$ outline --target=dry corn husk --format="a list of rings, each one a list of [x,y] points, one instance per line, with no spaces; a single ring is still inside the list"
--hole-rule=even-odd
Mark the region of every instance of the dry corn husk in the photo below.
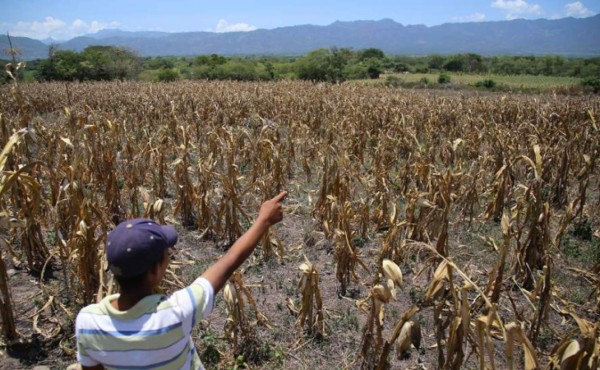
[[[387,279],[386,285],[391,294],[391,296],[394,300],[397,298],[395,286],[394,281],[391,279]]]
[[[414,324],[412,321],[408,321],[403,325],[398,338],[396,342],[396,353],[399,358],[403,356],[411,347],[412,343],[412,335],[411,335]]]
[[[524,369],[529,370],[539,369],[539,365],[537,359],[537,354],[533,346],[525,334],[522,328],[519,324],[513,322],[505,325],[506,336],[505,341],[506,351],[509,362],[509,369],[514,369],[514,358],[513,351],[515,342],[519,343],[523,346],[524,356]]]
[[[600,364],[600,324],[597,322],[593,324],[571,312],[564,311],[560,314],[568,314],[577,322],[581,338],[577,340],[566,337],[554,348],[550,357],[550,363],[548,367],[549,370],[560,370],[575,369],[596,370]]]
[[[396,341],[396,354],[398,358],[403,358],[408,350],[413,346],[416,348],[420,348],[421,336],[421,331],[419,323],[412,320],[405,322]]]
[[[403,281],[403,277],[401,269],[392,261],[388,259],[384,259],[382,263],[385,276],[390,279],[394,282],[396,286],[401,286]]]
[[[561,356],[560,365],[560,370],[576,369],[580,368],[580,361],[583,355],[580,344],[576,340],[572,340],[567,343]]]
[[[392,296],[392,293],[388,287],[389,286],[385,285],[378,284],[373,287],[372,290],[374,297],[379,301],[387,304]]]
[[[448,261],[444,259],[437,268],[434,274],[433,279],[430,284],[427,291],[426,290],[425,296],[427,299],[431,299],[440,293],[444,286],[444,281],[450,281],[450,273],[448,267]]]
[[[224,298],[228,308],[236,306],[235,305],[235,303],[237,299],[237,294],[234,288],[233,290],[232,287],[230,283],[227,283],[224,289]]]

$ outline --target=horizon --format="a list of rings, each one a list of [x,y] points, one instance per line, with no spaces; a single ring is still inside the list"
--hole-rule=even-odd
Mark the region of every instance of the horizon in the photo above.
[[[117,28],[104,28],[92,33],[85,34],[73,37],[90,37],[105,32],[115,31],[127,33],[136,33],[153,32],[170,34],[179,33],[194,33],[198,32],[217,33],[248,32],[252,32],[260,30],[272,30],[280,28],[308,26],[317,26],[324,27],[332,25],[339,22],[343,23],[362,22],[379,22],[387,20],[406,26],[423,26],[429,28],[440,26],[447,24],[487,23],[500,22],[519,20],[529,20],[533,21],[538,20],[557,20],[570,18],[573,19],[577,18],[578,19],[591,18],[600,15],[600,13],[585,17],[578,17],[566,16],[566,17],[550,19],[546,18],[534,18],[530,19],[522,18],[518,18],[507,20],[493,20],[478,22],[448,22],[437,25],[430,26],[422,24],[405,24],[390,18],[385,18],[373,20],[369,19],[359,19],[351,21],[345,21],[337,20],[325,25],[304,24],[276,27],[271,29],[261,28],[245,31],[240,31],[218,32],[214,30],[195,30],[171,32],[167,31],[145,30],[130,31],[116,27]],[[68,41],[71,39],[55,39],[51,37],[48,37],[44,39],[34,39],[42,42],[50,40],[60,42]],[[25,37],[23,36],[13,36],[16,37]]]
[[[389,19],[406,26],[422,25],[429,27],[450,23],[490,22],[520,19],[533,20],[537,19],[586,18],[600,14],[600,1],[564,1],[542,0],[536,1],[514,0],[494,0],[470,2],[462,1],[455,4],[449,10],[444,0],[432,0],[416,3],[405,1],[382,0],[374,4],[361,0],[350,0],[342,5],[330,0],[325,1],[311,0],[280,3],[270,0],[262,1],[236,0],[221,4],[208,3],[204,1],[184,0],[172,5],[159,0],[93,1],[82,3],[75,0],[5,0],[4,12],[0,17],[0,29],[15,37],[20,36],[40,40],[66,41],[75,37],[89,35],[105,30],[117,30],[129,32],[154,31],[171,33],[192,32],[246,32],[261,29],[266,30],[304,25],[325,26],[336,22],[375,21]]]

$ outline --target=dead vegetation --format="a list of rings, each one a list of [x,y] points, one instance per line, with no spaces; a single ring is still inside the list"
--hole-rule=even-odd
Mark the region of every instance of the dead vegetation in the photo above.
[[[286,188],[290,193],[286,212],[301,225],[301,244],[293,245],[285,225],[266,234],[254,259],[224,290],[227,318],[217,339],[198,338],[211,367],[319,368],[315,359],[299,359],[297,355],[313,341],[333,344],[349,332],[336,329],[333,321],[350,310],[361,319],[351,354],[343,353],[323,368],[459,368],[597,369],[600,357],[600,311],[598,208],[600,204],[597,162],[600,146],[597,120],[600,104],[598,97],[434,95],[424,92],[289,82],[267,83],[204,82],[169,84],[124,83],[40,84],[4,87],[1,108],[0,194],[2,261],[0,268],[2,330],[5,346],[28,339],[18,333],[17,322],[31,324],[36,335],[58,342],[64,357],[72,356],[72,321],[77,310],[116,289],[106,270],[103,245],[107,232],[121,219],[144,216],[179,225],[182,234],[198,232],[198,239],[215,250],[226,247],[245,230],[261,201]],[[23,318],[14,308],[7,268],[26,269],[39,278],[42,301],[33,314]],[[275,329],[281,325],[263,307],[274,299],[288,310],[297,340],[274,352],[263,345],[278,346]],[[263,280],[268,276],[295,278],[283,298],[269,293]],[[194,264],[182,255],[167,278],[166,290],[186,284],[180,273]],[[54,284],[44,279],[46,271],[57,271]],[[330,279],[325,271],[329,262],[333,265]]]

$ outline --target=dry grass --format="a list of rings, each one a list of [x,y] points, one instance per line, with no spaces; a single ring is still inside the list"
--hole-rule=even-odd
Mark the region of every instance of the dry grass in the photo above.
[[[226,307],[217,305],[215,320],[204,324],[198,343],[210,367],[223,368],[249,361],[252,368],[380,368],[404,366],[457,369],[467,366],[485,368],[558,368],[572,365],[595,370],[600,353],[598,311],[600,307],[598,233],[599,186],[597,164],[600,142],[597,123],[600,101],[597,97],[460,95],[292,82],[264,83],[205,82],[153,83],[36,84],[4,88],[0,109],[3,172],[1,206],[5,241],[3,262],[44,276],[44,271],[57,271],[58,280],[40,284],[42,303],[32,316],[22,317],[9,306],[2,306],[4,336],[9,348],[18,331],[11,329],[11,313],[19,326],[28,323],[47,341],[59,341],[64,358],[72,354],[72,319],[79,306],[98,300],[116,288],[107,272],[102,245],[110,228],[124,218],[144,216],[179,225],[181,236],[196,235],[198,240],[186,240],[163,288],[170,290],[185,284],[196,271],[219,255],[247,227],[261,201],[288,189],[287,221],[267,234],[254,258],[232,279]],[[0,268],[0,293],[11,283]],[[573,290],[585,292],[585,299],[574,299]],[[395,343],[398,348],[398,359],[391,355]],[[422,340],[417,341],[416,327],[422,330]],[[574,256],[574,246],[587,258]],[[58,319],[63,329],[54,330]]]

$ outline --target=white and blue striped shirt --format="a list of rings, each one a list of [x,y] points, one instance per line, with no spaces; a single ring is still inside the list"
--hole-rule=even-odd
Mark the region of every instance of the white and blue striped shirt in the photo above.
[[[76,318],[77,353],[78,361],[85,366],[103,365],[107,370],[118,369],[188,369],[195,370],[203,368],[191,337],[192,330],[196,323],[212,311],[215,290],[205,278],[199,278],[187,288],[175,292],[169,297],[157,294],[145,297],[129,310],[121,312],[112,306],[111,302],[118,298],[118,294],[105,297],[100,303],[90,305],[82,309]]]

